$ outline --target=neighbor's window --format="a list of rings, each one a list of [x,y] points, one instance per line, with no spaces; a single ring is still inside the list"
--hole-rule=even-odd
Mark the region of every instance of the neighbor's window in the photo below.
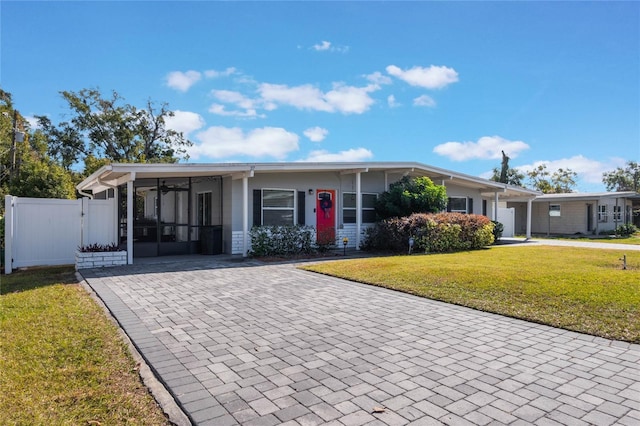
[[[550,204],[549,207],[549,216],[552,216],[557,217],[561,216],[561,206],[558,204]]]
[[[375,204],[378,195],[374,193],[362,193],[362,212],[361,223],[373,223],[376,221]],[[343,193],[343,202],[342,206],[343,216],[343,223],[356,223],[356,193]]]
[[[608,218],[607,205],[599,205],[598,208],[598,221],[601,222],[607,222],[608,220]]]
[[[262,189],[262,225],[294,225],[295,211],[295,190],[271,189]]]
[[[614,205],[616,206],[613,206],[613,216],[615,221],[621,221],[622,219],[622,206],[618,205]]]
[[[468,213],[470,209],[469,206],[471,200],[467,197],[454,197],[456,196],[448,198],[447,208],[447,212]]]

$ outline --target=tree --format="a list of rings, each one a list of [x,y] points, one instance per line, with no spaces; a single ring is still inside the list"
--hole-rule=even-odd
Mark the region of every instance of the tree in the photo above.
[[[571,193],[576,184],[575,180],[577,173],[568,168],[564,169],[560,168],[552,174],[548,171],[546,164],[542,164],[527,173],[531,186],[538,191],[545,193]]]
[[[496,167],[493,170],[493,174],[490,179],[494,181],[516,186],[523,186],[523,182],[525,175],[514,168],[510,168],[508,163],[510,158],[502,150],[502,161],[500,169]]]
[[[605,185],[607,191],[631,191],[640,192],[640,163],[632,161],[628,161],[625,168],[619,167],[612,171],[603,173],[603,182]]]
[[[83,89],[78,92],[66,91],[60,93],[68,104],[72,118],[67,122],[62,122],[55,126],[45,117],[38,117],[39,124],[49,140],[49,154],[66,167],[85,161],[89,156],[99,159],[106,159],[113,162],[175,162],[182,158],[188,158],[185,149],[193,144],[182,133],[166,128],[166,118],[171,117],[175,114],[168,109],[168,105],[164,102],[158,106],[151,100],[147,101],[145,109],[139,109],[129,104],[124,103],[124,98],[113,90],[109,99],[103,96],[97,89]]]
[[[46,140],[40,132],[30,132],[28,123],[22,115],[14,109],[10,92],[0,91],[0,195],[3,199],[6,194],[24,197],[57,198],[75,198],[74,175],[66,170],[47,154],[47,147]],[[14,134],[17,130],[25,135],[20,141],[14,140]],[[4,203],[0,205],[0,215],[2,214]]]
[[[434,213],[442,211],[446,207],[447,201],[446,190],[443,185],[436,185],[427,177],[419,177],[411,178],[405,175],[402,179],[390,185],[389,190],[381,194],[377,201],[375,206],[376,212],[380,218],[384,219],[392,217],[401,217],[408,216],[413,213]]]

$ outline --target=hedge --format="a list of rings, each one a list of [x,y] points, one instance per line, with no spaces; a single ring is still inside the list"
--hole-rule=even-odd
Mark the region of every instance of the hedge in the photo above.
[[[416,213],[407,217],[387,219],[379,222],[367,230],[361,249],[371,251],[387,251],[399,253],[408,251],[410,238],[414,239],[413,252],[431,252],[438,253],[477,249],[493,244],[494,240],[494,224],[485,216],[472,214],[452,213],[440,213],[434,214]]]

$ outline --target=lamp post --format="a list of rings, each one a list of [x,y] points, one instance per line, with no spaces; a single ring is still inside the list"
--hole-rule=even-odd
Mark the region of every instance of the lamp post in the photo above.
[[[342,239],[343,245],[343,255],[346,256],[346,248],[348,244],[349,240],[347,237],[345,237]]]

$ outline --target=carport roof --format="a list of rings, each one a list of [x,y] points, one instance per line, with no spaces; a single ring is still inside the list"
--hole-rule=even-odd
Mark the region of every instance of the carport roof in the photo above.
[[[442,181],[451,182],[461,186],[480,190],[483,196],[493,196],[497,192],[501,199],[532,199],[542,194],[537,191],[493,181],[415,162],[324,162],[320,163],[302,162],[281,162],[277,163],[236,163],[180,164],[119,163],[103,166],[76,186],[79,191],[92,191],[96,193],[123,184],[132,179],[210,176],[230,177],[235,179],[253,176],[258,173],[338,172],[343,174],[378,171],[393,174],[408,174],[412,176],[428,176],[438,185]]]

